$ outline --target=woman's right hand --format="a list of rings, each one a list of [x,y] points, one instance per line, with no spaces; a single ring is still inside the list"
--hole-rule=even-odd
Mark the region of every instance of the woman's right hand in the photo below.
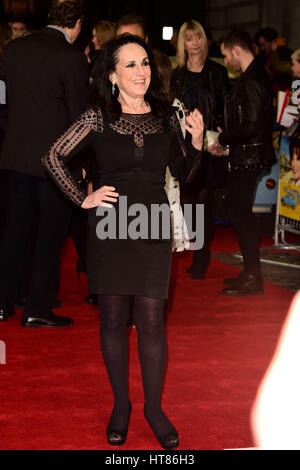
[[[89,209],[100,206],[109,207],[113,207],[113,205],[105,201],[117,202],[117,199],[119,195],[116,191],[115,193],[115,188],[110,186],[102,186],[102,187],[88,195],[84,201],[81,206],[84,209]]]

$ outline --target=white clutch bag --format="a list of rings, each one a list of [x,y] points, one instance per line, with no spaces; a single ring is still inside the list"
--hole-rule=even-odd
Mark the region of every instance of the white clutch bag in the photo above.
[[[208,152],[209,152],[209,147],[213,144],[220,134],[219,132],[215,131],[207,130],[205,134],[204,145],[204,150]],[[229,154],[229,148],[226,148],[226,149],[223,154],[223,155],[228,156]]]

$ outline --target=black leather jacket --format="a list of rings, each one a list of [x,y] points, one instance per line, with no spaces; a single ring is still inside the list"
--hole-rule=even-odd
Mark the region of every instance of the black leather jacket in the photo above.
[[[225,110],[224,114],[225,122],[225,131],[220,135],[219,140],[220,144],[224,146],[229,146],[229,157],[230,167],[233,169],[249,167],[254,168],[264,168],[269,169],[274,160],[274,152],[272,142],[273,118],[272,85],[267,72],[258,60],[254,59],[226,96],[225,101]]]
[[[207,59],[201,73],[197,75],[190,72],[185,68],[178,68],[174,70],[172,80],[172,89],[175,93],[176,97],[180,99],[186,109],[193,111],[193,103],[191,103],[191,95],[193,95],[193,100],[196,105],[203,116],[205,129],[213,130],[217,130],[217,126],[223,126],[224,120],[224,99],[229,87],[229,81],[227,71],[225,67],[209,59]]]

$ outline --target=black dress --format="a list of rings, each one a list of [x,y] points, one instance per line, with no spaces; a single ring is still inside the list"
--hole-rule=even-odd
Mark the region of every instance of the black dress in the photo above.
[[[92,145],[99,167],[101,178],[99,186],[113,186],[119,194],[118,202],[113,204],[112,208],[99,215],[99,208],[89,210],[88,263],[89,291],[98,294],[121,295],[140,295],[160,299],[167,299],[172,253],[171,235],[167,235],[166,226],[162,231],[162,225],[158,228],[151,218],[151,208],[164,204],[168,206],[168,200],[164,189],[166,168],[168,164],[172,175],[180,181],[189,182],[198,168],[201,153],[189,144],[185,144],[175,112],[171,111],[162,119],[155,118],[152,113],[140,114],[122,114],[116,122],[108,124],[99,108],[89,108],[50,149],[43,162],[49,174],[69,199],[81,206],[87,195],[72,178],[64,163],[85,145]],[[113,219],[116,225],[105,225],[109,212],[113,210]],[[114,229],[109,238],[104,239],[104,233],[109,227]],[[135,228],[134,233],[140,232],[140,237],[135,240],[129,227]],[[141,214],[140,205],[148,211]]]

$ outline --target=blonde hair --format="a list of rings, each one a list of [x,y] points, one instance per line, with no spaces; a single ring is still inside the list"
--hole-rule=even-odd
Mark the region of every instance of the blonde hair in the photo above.
[[[181,68],[185,67],[188,59],[188,55],[184,45],[185,39],[185,34],[187,30],[192,30],[190,31],[198,32],[203,41],[203,47],[201,53],[201,61],[204,65],[208,55],[208,44],[206,34],[204,29],[198,21],[194,20],[189,20],[184,23],[180,28],[178,35],[177,50],[176,57],[178,66]]]
[[[116,34],[115,25],[116,24],[112,22],[107,20],[99,20],[94,27],[96,35],[96,36],[101,47],[107,42],[115,38]]]
[[[291,59],[293,59],[299,62],[300,62],[300,49],[296,49],[298,50],[295,50],[293,54],[291,55]]]

